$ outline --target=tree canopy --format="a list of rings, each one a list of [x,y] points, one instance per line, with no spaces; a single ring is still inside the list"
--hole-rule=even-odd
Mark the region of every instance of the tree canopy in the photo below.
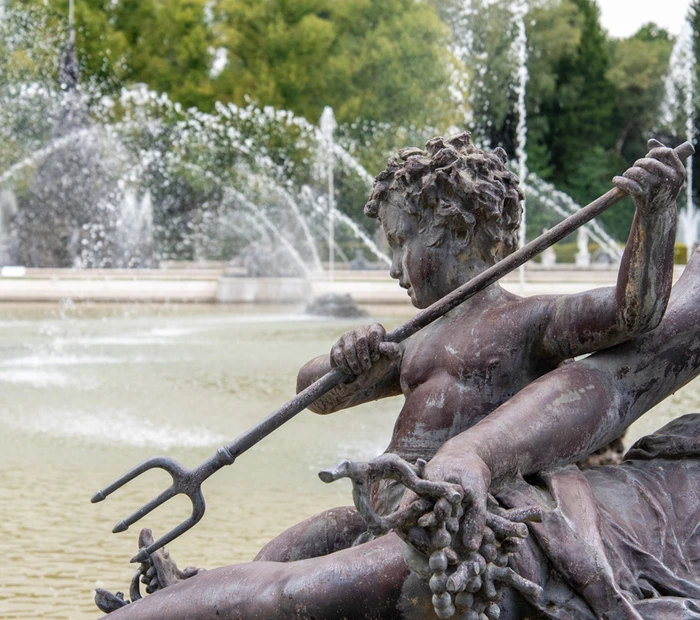
[[[337,136],[375,174],[389,153],[408,143],[418,145],[433,133],[469,128],[478,142],[493,147],[500,145],[515,157],[517,59],[512,46],[518,30],[510,0],[76,0],[76,27],[84,80],[99,84],[101,92],[117,92],[124,86],[142,83],[187,107],[211,112],[218,102],[284,108],[316,125],[325,105],[332,105],[340,125]],[[613,39],[602,29],[596,0],[531,0],[525,21],[528,44],[526,105],[528,126],[528,168],[584,204],[609,188],[611,178],[644,153],[646,140],[654,135],[677,142],[684,138],[680,129],[661,125],[660,110],[674,37],[651,23],[629,38]],[[68,0],[9,0],[6,5],[34,8],[33,18],[42,22],[46,40],[23,44],[0,40],[0,79],[47,79],[56,72],[53,54],[65,27]],[[605,214],[606,224],[617,238],[624,241],[632,212],[630,205]],[[337,186],[349,196],[347,211],[358,215],[363,187],[344,186],[341,178]],[[697,45],[700,40],[700,0],[693,0],[689,16]]]

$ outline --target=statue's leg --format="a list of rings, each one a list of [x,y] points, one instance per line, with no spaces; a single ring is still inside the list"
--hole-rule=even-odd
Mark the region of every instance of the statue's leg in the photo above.
[[[110,614],[114,620],[405,620],[422,620],[435,617],[432,602],[432,593],[426,584],[409,571],[403,559],[402,544],[396,535],[389,534],[379,539],[325,556],[296,562],[254,562],[215,569],[197,575],[126,606]],[[506,589],[501,620],[522,620],[529,616],[531,609],[514,593]]]
[[[350,547],[360,534],[366,531],[366,526],[362,518],[354,507],[346,506],[325,511],[291,527],[265,545],[257,555],[254,561],[280,562],[287,562],[323,556]]]
[[[322,557],[296,562],[256,562],[219,568],[202,573],[126,606],[110,615],[116,620],[137,619],[160,620],[278,620],[294,619],[339,620],[349,618],[356,620],[416,620],[431,616],[432,610],[430,591],[413,577],[404,563],[398,538],[390,534],[378,540]],[[413,601],[406,601],[402,591],[406,591]],[[401,610],[402,600],[409,608],[407,612]]]

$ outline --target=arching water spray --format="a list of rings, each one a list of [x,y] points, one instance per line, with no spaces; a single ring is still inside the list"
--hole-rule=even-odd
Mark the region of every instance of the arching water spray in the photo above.
[[[528,6],[526,0],[516,0],[513,7],[514,15],[517,21],[517,35],[514,41],[514,50],[518,61],[518,65],[516,85],[518,121],[516,131],[516,153],[518,164],[518,176],[523,184],[527,178],[527,155],[526,151],[527,133],[526,91],[528,79],[527,61],[528,57],[527,44],[527,35],[525,25],[525,18],[528,11]],[[522,218],[520,228],[519,246],[523,247],[526,243],[526,202],[525,198],[522,202]],[[525,265],[519,268],[520,286],[520,293],[524,294],[525,276]]]
[[[679,134],[684,131],[686,140],[694,145],[696,136],[694,113],[695,83],[694,75],[696,58],[693,40],[693,31],[689,22],[685,21],[671,54],[665,87],[666,91],[661,110],[662,123],[674,133]],[[682,231],[683,239],[689,257],[698,242],[698,235],[700,227],[700,215],[693,201],[693,156],[686,160],[687,182],[687,196],[686,205],[679,215],[679,232]]]
[[[334,147],[333,149],[334,139],[333,135],[337,126],[333,111],[330,106],[326,106],[322,114],[320,122],[321,132],[325,139],[326,155],[326,166],[328,185],[328,235],[329,257],[329,278],[332,282],[334,278],[334,257],[335,253],[334,222],[335,203],[334,188]]]

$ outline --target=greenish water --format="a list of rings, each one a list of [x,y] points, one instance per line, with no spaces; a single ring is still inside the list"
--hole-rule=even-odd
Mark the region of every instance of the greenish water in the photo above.
[[[166,486],[170,478],[161,472],[147,475],[98,505],[89,504],[92,493],[140,461],[156,454],[167,454],[192,467],[293,396],[297,369],[307,360],[325,351],[353,322],[310,319],[293,309],[200,306],[0,306],[0,537],[4,559],[0,567],[0,618],[95,618],[97,614],[91,598],[95,586],[126,590],[134,568],[129,562],[137,547],[138,525],[124,534],[111,535],[111,527]],[[328,507],[351,503],[349,488],[342,482],[325,486],[315,474],[345,457],[367,460],[385,448],[401,401],[394,399],[331,416],[303,413],[206,483],[207,512],[202,522],[170,547],[181,565],[213,566],[250,560],[264,543],[287,527]],[[143,521],[158,535],[188,516],[189,502],[178,498]]]
[[[140,461],[156,454],[167,454],[192,467],[211,455],[218,445],[238,435],[294,395],[296,371],[308,359],[326,351],[354,322],[306,318],[296,308],[141,305],[0,305],[0,550],[0,618],[94,618],[98,615],[92,601],[94,587],[126,590],[134,568],[128,561],[135,554],[138,525],[122,535],[110,534],[112,526],[168,485],[168,475],[151,473],[96,506],[88,503],[92,493]],[[208,507],[203,521],[170,547],[179,564],[209,567],[250,560],[264,543],[287,527],[326,508],[352,502],[346,482],[323,485],[315,474],[343,458],[368,459],[380,453],[388,442],[401,399],[390,399],[330,416],[303,413],[204,484]],[[641,419],[629,433],[630,440],[652,431],[678,414],[700,410],[700,384],[697,380]],[[189,502],[178,498],[143,520],[157,536],[189,515]],[[404,317],[388,316],[384,308],[378,318],[390,328]]]

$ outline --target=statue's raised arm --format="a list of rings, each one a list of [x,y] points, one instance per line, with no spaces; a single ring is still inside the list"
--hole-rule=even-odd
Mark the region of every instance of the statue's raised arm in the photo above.
[[[649,140],[649,153],[621,176],[614,177],[615,185],[631,195],[636,211],[622,260],[616,286],[612,289],[596,289],[579,294],[560,297],[553,306],[543,338],[544,349],[555,358],[566,359],[612,346],[625,341],[656,326],[662,318],[670,294],[674,261],[674,245],[676,234],[676,198],[685,180],[685,169],[677,154],[656,140]]]

